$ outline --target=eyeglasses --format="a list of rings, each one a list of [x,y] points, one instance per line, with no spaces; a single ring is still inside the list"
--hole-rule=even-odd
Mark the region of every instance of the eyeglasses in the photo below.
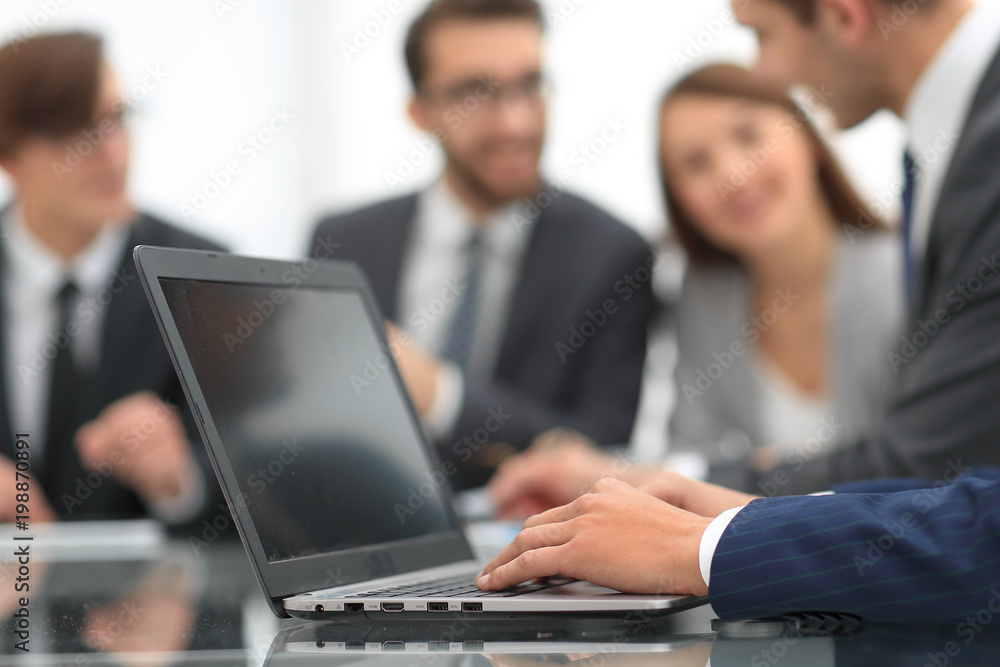
[[[472,112],[478,109],[493,111],[499,110],[507,100],[514,102],[524,102],[532,106],[538,106],[551,94],[552,86],[541,73],[534,73],[517,82],[510,83],[494,81],[491,76],[481,76],[474,80],[468,80],[440,90],[421,89],[418,94],[424,100],[433,104],[446,105]]]

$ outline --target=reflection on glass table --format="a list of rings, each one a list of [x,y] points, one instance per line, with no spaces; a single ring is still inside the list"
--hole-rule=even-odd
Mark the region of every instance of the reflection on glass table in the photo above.
[[[205,547],[186,538],[168,539],[155,526],[124,522],[56,527],[32,543],[26,582],[13,551],[17,533],[0,527],[0,541],[6,542],[0,564],[0,665],[104,666],[217,664],[223,667],[350,664],[357,667],[532,667],[538,663],[572,663],[578,667],[746,666],[849,665],[994,665],[1000,655],[1000,626],[989,609],[958,627],[932,628],[881,627],[847,623],[825,629],[779,622],[713,625],[713,611],[707,606],[646,622],[624,621],[548,620],[505,624],[476,622],[460,618],[443,622],[397,623],[378,628],[278,620],[270,611],[239,542],[221,539]],[[27,592],[14,587],[27,582]]]

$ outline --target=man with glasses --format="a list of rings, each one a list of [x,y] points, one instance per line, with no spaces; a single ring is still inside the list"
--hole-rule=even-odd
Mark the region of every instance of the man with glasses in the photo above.
[[[564,191],[559,181],[546,182],[539,174],[539,160],[546,132],[546,86],[542,73],[542,12],[534,0],[435,0],[411,27],[406,44],[406,58],[415,91],[408,111],[416,125],[438,139],[447,160],[443,175],[429,190],[320,222],[313,252],[338,244],[332,258],[357,261],[366,271],[385,315],[391,320],[390,343],[416,407],[444,460],[441,472],[459,489],[483,484],[505,453],[526,448],[535,436],[554,427],[571,427],[601,444],[627,443],[636,412],[646,345],[646,326],[652,305],[650,248],[637,234],[592,205]],[[351,375],[356,392],[380,377],[375,365]]]
[[[121,91],[103,56],[100,37],[81,33],[51,34],[9,44],[0,50],[0,165],[12,183],[15,199],[0,214],[0,522],[131,518],[152,515],[175,524],[194,519],[209,503],[215,483],[200,446],[192,447],[193,421],[173,406],[183,402],[181,388],[139,282],[130,253],[139,244],[218,250],[216,245],[133,210],[128,198],[129,140]]]

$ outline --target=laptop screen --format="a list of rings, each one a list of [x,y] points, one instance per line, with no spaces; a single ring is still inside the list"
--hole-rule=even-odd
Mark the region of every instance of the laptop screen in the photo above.
[[[370,315],[359,293],[346,289],[296,288],[159,278],[160,283],[242,495],[232,501],[245,504],[270,563],[459,530],[444,505],[440,474],[433,473],[401,386],[389,368],[387,352],[382,349]]]

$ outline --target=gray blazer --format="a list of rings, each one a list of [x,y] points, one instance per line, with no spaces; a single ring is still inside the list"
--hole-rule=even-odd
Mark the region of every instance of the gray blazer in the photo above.
[[[703,452],[714,465],[743,460],[750,447],[775,444],[764,441],[760,420],[761,380],[753,368],[752,349],[759,328],[751,321],[749,278],[740,267],[693,268],[687,272],[679,305],[678,326],[677,404],[671,422],[671,450]],[[893,234],[873,231],[850,239],[846,233],[840,237],[830,282],[832,311],[830,336],[832,357],[831,409],[839,438],[853,439],[878,427],[884,413],[892,382],[892,373],[885,359],[889,350],[898,343],[904,313],[900,244]],[[733,344],[747,352],[733,355]]]

